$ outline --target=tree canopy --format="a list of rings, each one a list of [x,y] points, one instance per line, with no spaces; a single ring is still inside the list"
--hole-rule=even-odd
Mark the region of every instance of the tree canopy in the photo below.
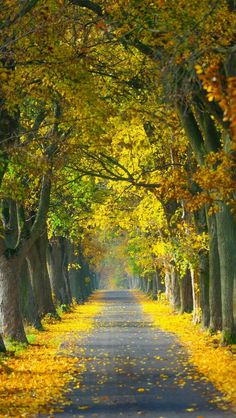
[[[52,247],[64,249],[60,267],[64,272],[59,281],[65,292],[78,299],[90,291],[91,278],[107,270],[125,285],[139,286],[155,296],[165,289],[167,296],[176,309],[183,311],[193,308],[194,320],[215,331],[222,329],[224,342],[234,340],[235,313],[233,308],[236,277],[235,169],[236,135],[236,54],[235,50],[236,20],[234,1],[148,1],[113,1],[109,2],[84,0],[27,0],[23,2],[3,0],[1,4],[0,65],[0,101],[1,217],[0,258],[2,334],[25,341],[19,290],[12,293],[9,289],[19,289],[25,260],[30,269],[32,292],[37,301],[37,279],[33,280],[30,254],[44,238],[43,248],[48,248],[48,238]],[[48,285],[48,304],[41,311],[53,311],[53,302]],[[83,272],[83,287],[76,278],[76,267]],[[51,286],[60,298],[55,282],[51,277]],[[51,269],[56,275],[56,262],[51,262]],[[9,312],[14,319],[9,323]]]

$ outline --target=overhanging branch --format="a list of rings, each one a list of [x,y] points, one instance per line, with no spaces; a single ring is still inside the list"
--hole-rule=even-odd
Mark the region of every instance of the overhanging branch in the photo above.
[[[93,2],[89,0],[70,0],[70,4],[71,3],[78,6],[86,8],[92,11],[97,14],[97,15],[101,17],[103,16],[103,12],[101,6],[96,3]]]

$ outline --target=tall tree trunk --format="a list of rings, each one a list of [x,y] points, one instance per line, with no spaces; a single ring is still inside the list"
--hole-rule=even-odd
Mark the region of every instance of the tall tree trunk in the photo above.
[[[64,245],[62,245],[63,237],[54,237],[50,242],[48,246],[47,245],[48,250],[47,252],[48,268],[50,279],[51,286],[54,300],[57,305],[69,304],[69,296],[67,290],[67,286],[65,281],[64,272]]]
[[[78,304],[85,300],[85,297],[81,279],[81,272],[80,274],[81,267],[80,260],[78,254],[75,254],[74,245],[68,241],[67,242],[67,247],[68,265],[70,266],[68,272],[68,279],[70,286],[72,298],[74,298]]]
[[[96,284],[96,278],[95,273],[91,271],[90,273],[91,281],[91,286],[92,292],[97,289]],[[127,278],[127,284],[128,282],[128,276]],[[132,284],[133,286],[133,283]]]
[[[135,276],[135,288],[137,289],[141,289],[141,283],[140,285],[141,280],[139,276]],[[99,287],[98,288],[99,290]]]
[[[82,277],[82,283],[83,283],[86,296],[85,299],[86,299],[90,296],[92,292],[92,288],[91,283],[92,283],[90,271],[89,266],[87,262],[84,258],[82,252],[81,254],[81,263],[82,267],[81,271]]]
[[[234,285],[233,300],[233,310],[234,322],[235,327],[236,325],[236,280],[234,280]]]
[[[129,275],[128,276],[128,280],[127,278],[128,284],[128,289],[130,290],[134,288],[133,277]]]
[[[64,237],[62,242],[63,262],[63,270],[62,268],[64,280],[66,293],[67,300],[67,304],[70,305],[72,302],[72,294],[70,285],[69,274],[69,240],[65,238]]]
[[[146,291],[144,278],[140,277],[140,286],[141,292],[142,290],[145,294],[145,290]]]
[[[72,297],[73,298],[75,299],[77,303],[82,303],[80,302],[84,301],[85,297],[81,284],[80,276],[79,271],[75,268],[71,267],[68,273],[69,278],[70,286]]]
[[[1,334],[0,335],[0,353],[5,353],[6,352],[6,348]]]
[[[193,323],[196,324],[200,323],[201,321],[201,316],[200,297],[199,278],[199,273],[195,270],[192,268],[190,269],[191,275],[192,290],[193,300]]]
[[[209,289],[209,254],[204,250],[200,252],[199,257],[199,275],[200,297],[200,303],[202,316],[201,320],[203,329],[204,328],[208,328],[210,323],[210,310]]]
[[[165,273],[165,292],[166,298],[170,303],[171,299],[171,275],[169,270],[166,270]]]
[[[180,279],[180,296],[181,304],[180,313],[188,312],[192,312],[193,306],[192,283],[191,285],[191,275],[189,270],[187,270],[186,274],[181,278]]]
[[[229,207],[225,204],[221,202],[219,212],[216,213],[217,227],[218,248],[220,261],[221,281],[222,311],[222,322],[223,342],[228,343],[232,342],[235,338],[235,334],[233,314],[233,302],[234,280],[236,280],[236,223],[231,212]]]
[[[32,285],[38,306],[39,312],[40,317],[41,317],[49,313],[56,316],[56,312],[55,307],[53,303],[52,297],[49,277],[47,269],[46,258],[46,241],[44,236],[39,237],[32,247],[27,259],[28,264],[31,277]]]
[[[157,296],[161,291],[161,293],[165,292],[165,285],[166,284],[162,283],[159,270],[156,266],[155,273],[155,277],[157,292]]]
[[[171,300],[171,304],[176,311],[179,311],[181,305],[180,296],[179,273],[178,275],[178,273],[174,267],[172,267],[171,270]]]
[[[18,227],[16,205],[11,199],[6,199],[1,206],[1,216],[5,238],[0,238],[0,314],[1,328],[0,332],[5,336],[13,340],[16,340],[20,342],[27,343],[26,335],[24,330],[23,321],[20,309],[20,289],[18,273],[21,267],[22,257],[15,249],[18,236]]]
[[[200,298],[202,325],[203,328],[208,328],[210,320],[210,312],[209,289],[209,282],[210,278],[209,267],[209,255],[206,250],[201,250],[198,255],[199,263],[199,276]],[[194,218],[196,229],[199,234],[206,233],[208,232],[208,228],[206,208],[205,206],[194,213]]]
[[[36,300],[33,292],[28,265],[26,260],[24,260],[21,269],[19,276],[20,281],[20,285],[21,303],[20,302],[22,316],[26,321],[37,329],[42,329],[42,326],[38,312],[38,308]]]
[[[208,231],[209,239],[209,296],[210,318],[210,322],[209,327],[211,332],[215,332],[222,329],[222,313],[221,290],[221,276],[219,255],[218,246],[217,226],[215,214],[210,216],[207,214]]]
[[[19,261],[16,256],[8,259],[3,252],[0,256],[0,302],[1,334],[5,335],[9,338],[23,343],[27,343],[27,340],[23,324],[22,317],[20,309],[20,291],[18,275],[19,273]]]
[[[146,284],[146,292],[149,296],[151,294],[152,290],[152,282],[147,274],[145,278]]]
[[[100,274],[100,273],[96,271],[95,274],[95,279],[94,277],[95,283],[95,289],[99,289]]]
[[[27,341],[24,329],[20,307],[20,287],[19,274],[22,263],[28,254],[33,244],[39,236],[46,224],[46,218],[48,211],[50,199],[50,190],[51,188],[50,173],[49,173],[43,177],[41,188],[38,208],[35,219],[31,228],[30,229],[26,228],[26,223],[23,222],[24,225],[21,229],[16,246],[15,248],[8,247],[9,238],[3,221],[3,229],[5,233],[5,239],[0,238],[0,305],[1,327],[3,330],[3,334],[10,338],[19,342],[27,343]],[[11,205],[12,211],[19,221],[19,211],[14,211],[14,206]],[[15,237],[19,234],[14,229],[13,233]],[[17,228],[19,228],[19,223],[17,223]]]
[[[142,289],[144,293],[147,293],[147,282],[145,277],[142,277]]]
[[[157,272],[153,273],[152,284],[152,298],[153,300],[157,300],[157,291],[158,293],[156,278],[156,273]]]

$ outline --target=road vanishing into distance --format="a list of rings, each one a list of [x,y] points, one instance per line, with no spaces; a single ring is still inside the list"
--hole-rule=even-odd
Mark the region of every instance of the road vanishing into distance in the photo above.
[[[140,305],[132,291],[105,291],[100,293],[100,298],[104,305],[104,309],[100,316],[96,318],[96,324],[91,333],[80,342],[74,354],[86,364],[86,371],[80,375],[80,388],[71,386],[67,396],[73,403],[69,406],[65,406],[64,412],[56,413],[52,416],[59,418],[73,417],[84,418],[132,417],[159,418],[217,418],[236,417],[234,412],[222,410],[214,402],[220,395],[206,379],[195,370],[188,362],[188,357],[185,350],[178,342],[174,335],[154,328],[149,316],[144,314]]]

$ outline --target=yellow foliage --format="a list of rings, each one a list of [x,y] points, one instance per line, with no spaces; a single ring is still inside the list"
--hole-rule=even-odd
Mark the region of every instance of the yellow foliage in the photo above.
[[[152,316],[154,326],[163,330],[176,334],[187,349],[190,356],[190,362],[215,385],[216,388],[224,394],[222,401],[231,402],[233,406],[236,406],[236,388],[235,384],[236,378],[236,358],[227,347],[220,346],[220,333],[211,337],[208,331],[202,331],[199,326],[193,324],[191,314],[177,315],[172,309],[168,302],[162,300],[157,302],[151,301],[138,292],[137,296],[141,303],[144,312]]]
[[[70,352],[73,352],[75,345],[81,337],[93,327],[93,318],[101,309],[101,305],[94,296],[89,302],[81,306],[74,307],[72,312],[64,313],[62,321],[44,322],[45,332],[35,331],[36,342],[27,349],[14,357],[2,360],[0,364],[0,417],[28,417],[38,413],[52,414],[54,410],[59,408],[69,402],[64,395],[68,384],[72,381],[76,383],[78,374],[85,370],[86,365],[80,361],[77,357],[70,356]],[[63,341],[63,348],[60,347]]]
[[[195,195],[192,199],[192,201],[187,202],[187,208],[194,211],[196,208],[200,207],[205,203],[211,204],[210,213],[216,212],[218,209],[218,205],[219,201],[225,201],[231,204],[231,208],[235,208],[235,201],[233,201],[232,196],[235,190],[235,179],[233,175],[235,168],[234,153],[228,153],[222,150],[221,151],[209,153],[205,160],[205,165],[200,167],[193,176],[193,180],[198,184],[203,191]]]

